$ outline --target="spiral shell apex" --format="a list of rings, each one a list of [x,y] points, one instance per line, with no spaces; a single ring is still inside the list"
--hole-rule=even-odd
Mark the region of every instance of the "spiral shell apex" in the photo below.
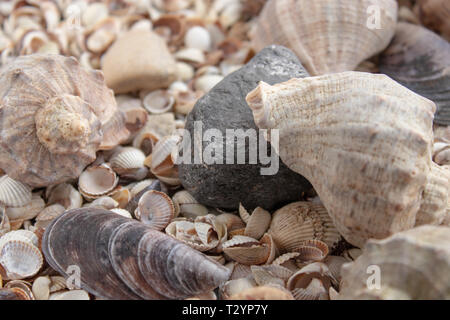
[[[1,138],[0,151],[0,166],[10,177],[33,187],[41,187],[59,183],[78,177],[84,167],[95,160],[97,150],[112,148],[126,139],[129,133],[125,126],[125,116],[118,110],[112,91],[106,87],[101,72],[84,70],[75,59],[57,55],[36,54],[18,57],[0,70],[0,134]]]
[[[394,233],[414,227],[432,165],[431,155],[433,135],[432,131],[433,117],[436,107],[433,102],[414,93],[386,76],[355,72],[344,73],[293,80],[272,86],[263,83],[246,97],[253,112],[255,121],[260,128],[278,129],[280,138],[279,156],[288,167],[307,178],[313,185],[339,232],[347,241],[361,248],[368,238],[384,238]]]

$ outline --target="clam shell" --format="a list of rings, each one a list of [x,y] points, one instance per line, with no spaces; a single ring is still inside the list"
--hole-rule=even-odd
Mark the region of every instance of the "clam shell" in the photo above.
[[[331,273],[335,279],[339,282],[341,281],[341,268],[344,264],[348,262],[344,257],[338,256],[328,255],[323,261],[328,267]]]
[[[320,262],[314,262],[302,268],[293,274],[287,281],[287,289],[291,291],[299,299],[328,299],[328,291],[332,284],[337,282],[326,265]],[[315,279],[321,282],[313,281]],[[316,282],[311,285],[312,281]],[[302,289],[304,290],[297,290]]]
[[[305,262],[316,261],[321,261],[328,255],[329,251],[327,244],[319,240],[305,240],[299,247],[294,250],[300,254],[297,259]]]
[[[0,263],[6,273],[7,279],[23,279],[28,278],[34,275],[39,271],[43,264],[43,256],[36,246],[24,241],[16,240],[7,241],[2,247],[0,254]]]
[[[135,214],[138,219],[151,228],[159,231],[164,230],[174,217],[174,213],[175,209],[172,201],[169,196],[162,192],[153,190],[151,190],[144,193],[141,197],[138,203],[138,207]]]
[[[115,189],[109,194],[111,198],[117,202],[118,202],[118,207],[121,208],[126,208],[132,199],[133,199],[130,190],[124,187],[120,186],[119,186]]]
[[[253,47],[258,51],[271,44],[283,45],[293,50],[311,75],[317,75],[354,70],[361,62],[385,49],[394,35],[397,18],[397,2],[393,0],[343,0],[339,1],[317,0],[313,1],[305,0],[294,1],[290,0],[269,0],[264,7],[254,27],[250,33]],[[370,26],[368,10],[373,5],[380,10],[380,26]]]
[[[372,240],[367,243],[361,256],[353,262],[343,266],[341,270],[342,274],[341,288],[338,299],[382,299],[388,300],[397,299],[428,300],[445,300],[450,298],[450,282],[448,273],[450,261],[450,228],[427,225],[401,232],[382,240]],[[376,291],[367,286],[368,280],[367,273],[369,266],[378,266],[381,275],[380,288]]]
[[[355,72],[346,72],[324,76],[296,79],[272,86],[263,83],[246,97],[252,110],[256,123],[260,128],[279,129],[280,143],[278,152],[283,162],[291,169],[307,178],[313,185],[339,232],[347,241],[361,248],[368,238],[383,238],[393,233],[412,228],[422,201],[422,195],[431,169],[432,133],[432,119],[436,108],[433,102],[412,92],[386,76]]]
[[[98,166],[92,166],[87,168],[80,176],[78,180],[78,186],[81,194],[88,199],[94,199],[111,193],[117,185],[118,181],[118,178],[116,174],[109,166],[105,165]]]
[[[208,209],[197,201],[188,191],[182,190],[175,193],[172,199],[175,204],[179,206],[179,214],[186,218],[190,218],[194,219],[199,216],[204,216],[208,214]]]
[[[223,213],[219,215],[218,215],[216,219],[218,221],[226,225],[228,231],[232,231],[238,229],[245,228],[245,224],[239,216],[229,213]]]
[[[0,289],[0,300],[30,300],[29,296],[23,290],[19,288],[5,289],[1,288],[3,289]]]
[[[165,114],[149,115],[148,118],[147,123],[139,132],[133,140],[133,146],[140,149],[147,155],[151,154],[153,148],[159,140],[168,135],[171,135],[175,130],[175,119],[173,113],[163,113]]]
[[[303,245],[304,241],[315,239],[323,241],[332,249],[339,241],[341,237],[323,205],[309,202],[296,202],[285,206],[275,212],[272,219],[268,233],[271,234],[279,250],[283,252],[295,251]]]
[[[66,291],[53,293],[49,296],[49,300],[90,300],[89,293],[84,290],[69,290],[71,291]]]
[[[280,286],[285,287],[287,280],[292,276],[293,272],[287,268],[277,265],[264,265],[262,266],[251,266],[251,271],[254,278],[258,285],[263,286],[269,284],[275,284]]]
[[[7,242],[14,240],[25,242],[29,243],[35,246],[38,246],[38,238],[34,232],[27,230],[19,229],[21,230],[14,230],[6,234],[0,238],[0,251]]]
[[[112,198],[108,196],[103,196],[99,198],[88,204],[88,206],[93,207],[99,207],[110,210],[111,209],[116,208],[120,205],[119,204],[117,201]]]
[[[11,178],[7,175],[0,176],[0,203],[2,203],[6,206],[11,207],[21,207],[26,205],[31,202],[32,194],[30,188],[22,183]]]
[[[257,207],[252,213],[248,220],[245,230],[244,235],[257,239],[261,238],[267,230],[270,224],[271,218],[271,214],[267,211],[259,207]]]
[[[436,103],[437,109],[434,120],[437,124],[450,125],[450,43],[432,32],[423,27],[417,25],[406,23],[399,23],[393,40],[389,47],[382,54],[379,67],[381,72],[386,74],[392,78],[416,93],[431,100]]]

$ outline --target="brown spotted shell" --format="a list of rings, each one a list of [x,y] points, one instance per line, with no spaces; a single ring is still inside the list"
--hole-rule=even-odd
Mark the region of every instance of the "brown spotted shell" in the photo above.
[[[97,71],[88,71],[82,68],[75,58],[56,55],[36,54],[18,57],[0,70],[0,133],[1,137],[0,152],[0,167],[12,178],[34,187],[41,187],[59,183],[78,177],[82,170],[96,158],[96,151],[100,149],[110,149],[128,137],[129,133],[125,126],[124,114],[118,110],[112,91],[106,87],[102,73]]]

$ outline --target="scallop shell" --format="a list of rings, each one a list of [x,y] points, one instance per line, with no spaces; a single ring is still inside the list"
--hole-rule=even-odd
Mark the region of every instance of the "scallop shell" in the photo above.
[[[36,246],[32,244],[18,240],[9,240],[2,246],[0,256],[0,263],[6,273],[7,279],[23,279],[28,278],[34,275],[39,271],[43,264],[43,256]]]
[[[146,157],[144,153],[139,149],[131,147],[127,147],[120,150],[117,154],[113,155],[109,161],[111,167],[117,174],[122,175],[130,174],[140,169],[146,168],[144,166],[144,161]]]
[[[399,233],[382,240],[370,240],[366,245],[362,255],[353,262],[342,267],[342,279],[339,299],[378,299],[446,300],[450,299],[450,281],[449,277],[450,263],[450,228],[434,226],[422,226]],[[377,266],[381,274],[380,289],[367,287],[369,274],[367,273],[369,266]]]
[[[36,54],[18,57],[1,69],[0,97],[3,103],[0,107],[0,121],[4,124],[1,129],[3,145],[0,149],[0,167],[12,178],[34,187],[41,187],[59,183],[78,177],[83,169],[96,158],[96,151],[100,149],[111,148],[127,138],[129,133],[125,127],[124,116],[117,108],[112,91],[106,87],[101,72],[84,70],[75,59],[56,55]]]
[[[35,246],[39,246],[38,245],[39,240],[36,234],[31,231],[27,230],[19,229],[21,230],[14,230],[6,234],[0,238],[0,251],[1,251],[3,247],[7,242],[12,241],[20,241],[25,242],[31,244]]]
[[[419,17],[423,24],[429,28],[441,33],[443,37],[450,41],[450,5],[448,1],[444,0],[417,0],[416,3],[416,7]]]
[[[321,261],[328,255],[329,251],[327,244],[319,240],[305,240],[300,246],[295,249],[295,252],[298,252],[300,254],[297,258],[297,260],[301,260],[303,262],[310,263],[308,262],[317,261],[315,262]]]
[[[399,23],[393,40],[389,47],[382,54],[379,67],[381,72],[386,74],[392,78],[416,93],[429,99],[436,103],[437,107],[434,121],[439,124],[450,125],[450,43],[432,32],[421,26],[407,23]]]
[[[323,205],[309,202],[296,202],[285,206],[278,210],[273,215],[268,233],[271,234],[277,246],[281,252],[288,252],[297,250],[307,240],[316,239],[324,242],[332,249],[339,241],[341,237]]]
[[[162,192],[153,190],[151,190],[144,193],[141,197],[138,204],[135,214],[138,219],[151,228],[159,231],[164,230],[174,217],[174,211],[175,211],[173,203],[169,196]]]
[[[54,221],[46,230],[43,240],[43,251],[50,266],[66,277],[66,270],[69,265],[78,265],[82,271],[80,274],[81,288],[98,297],[105,299],[182,299],[212,290],[227,280],[230,274],[229,270],[198,252],[162,233],[151,229],[142,223],[119,216],[106,210],[95,208],[83,208],[68,211]]]
[[[280,287],[268,286],[260,286],[244,290],[241,292],[230,297],[228,300],[294,300],[293,296],[286,290]]]
[[[251,266],[251,271],[254,278],[258,285],[263,286],[269,284],[275,284],[280,286],[285,287],[287,280],[292,276],[293,272],[287,268],[279,265],[275,265],[271,265],[255,266]]]
[[[0,291],[0,300],[31,300],[27,294],[23,290],[19,288],[6,289],[1,288]]]
[[[293,80],[273,86],[262,83],[247,96],[247,101],[252,109],[256,124],[263,129],[279,129],[280,143],[279,154],[283,162],[292,170],[302,175],[310,181],[317,192],[340,234],[352,244],[361,248],[368,238],[383,238],[391,234],[414,227],[416,216],[422,201],[422,196],[431,170],[432,134],[432,120],[436,107],[431,101],[415,94],[386,76],[355,72],[344,73]]]
[[[269,0],[260,15],[254,28],[250,33],[253,47],[258,51],[271,44],[283,45],[293,50],[311,75],[317,75],[354,70],[361,62],[375,55],[385,49],[394,35],[397,18],[397,2],[393,0],[343,0],[339,1],[319,0],[312,1],[306,0]],[[380,12],[380,26],[374,25],[368,12],[369,8],[378,8]]]
[[[322,281],[316,278],[313,278],[308,285],[304,288],[295,288],[291,290],[293,295],[296,300],[329,300],[328,291]]]
[[[26,205],[31,202],[32,194],[30,188],[22,183],[11,178],[7,175],[0,176],[0,203],[2,203],[6,206],[13,207],[21,207]]]
[[[119,179],[116,174],[109,166],[105,165],[98,166],[93,166],[89,167],[84,171],[81,174],[78,180],[78,185],[80,192],[85,198],[90,199],[95,199],[108,194],[112,192],[117,185]]]

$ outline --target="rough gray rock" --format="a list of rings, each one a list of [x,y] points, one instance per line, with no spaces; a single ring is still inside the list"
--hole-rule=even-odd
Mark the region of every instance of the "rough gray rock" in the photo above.
[[[226,141],[225,129],[257,129],[253,119],[252,113],[245,100],[247,94],[257,86],[260,80],[270,84],[274,84],[286,81],[292,78],[301,78],[309,76],[293,52],[282,46],[269,46],[261,51],[246,65],[228,76],[197,102],[194,108],[187,118],[186,127],[192,138],[192,144],[185,138],[180,148],[190,149],[193,158],[194,146],[194,121],[202,121],[203,132],[212,128],[220,130],[224,136],[222,140],[207,142],[203,142],[203,150],[213,143],[214,147],[223,146],[224,160],[227,148],[230,144],[234,144],[235,150],[239,149],[236,142]],[[246,164],[236,164],[236,150],[234,164],[192,164],[182,163],[179,167],[179,175],[184,188],[192,194],[202,204],[225,209],[236,209],[241,201],[248,210],[259,206],[269,210],[286,203],[300,200],[302,192],[310,190],[311,186],[307,180],[289,169],[279,159],[279,172],[274,175],[261,175],[260,169],[270,165],[262,165],[258,158],[258,164],[249,164],[248,155],[249,145],[245,142]]]

